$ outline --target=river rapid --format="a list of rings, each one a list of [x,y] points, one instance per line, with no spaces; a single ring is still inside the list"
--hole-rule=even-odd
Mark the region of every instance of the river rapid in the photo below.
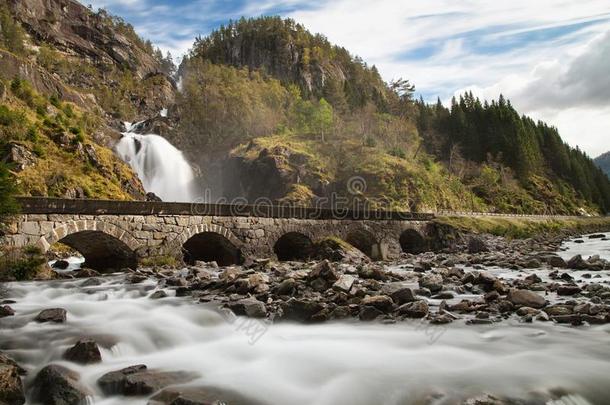
[[[416,320],[388,324],[347,321],[310,325],[283,322],[270,324],[263,321],[231,316],[210,304],[193,303],[192,298],[171,296],[157,301],[149,298],[157,287],[154,281],[125,285],[122,274],[101,278],[102,284],[85,286],[87,280],[8,283],[5,294],[16,314],[0,320],[0,348],[29,371],[25,381],[26,388],[41,368],[51,363],[60,364],[78,372],[82,382],[95,394],[89,400],[96,404],[146,404],[149,398],[103,397],[95,381],[106,372],[137,364],[145,364],[151,369],[195,372],[198,377],[186,385],[210,387],[239,394],[248,399],[244,403],[293,404],[453,404],[485,393],[522,400],[528,404],[610,404],[610,325],[572,327],[548,322],[521,323],[516,319],[492,325],[466,325],[462,320],[446,325],[433,325]],[[101,346],[102,363],[84,366],[62,360],[62,354],[81,337],[93,338]],[[566,242],[561,254],[569,258],[574,252],[610,256],[610,241],[584,239],[585,243]],[[64,307],[69,314],[65,324],[38,324],[32,320],[42,309]],[[495,268],[489,272],[508,276],[511,271]],[[607,282],[608,272],[602,271],[603,280],[595,282]]]

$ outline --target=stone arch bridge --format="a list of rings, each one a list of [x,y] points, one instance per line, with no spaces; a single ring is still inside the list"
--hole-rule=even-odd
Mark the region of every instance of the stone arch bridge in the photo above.
[[[99,270],[135,267],[141,258],[170,255],[188,262],[216,260],[220,265],[236,264],[247,258],[276,258],[280,260],[300,260],[308,257],[317,241],[329,237],[337,237],[348,242],[375,260],[395,257],[402,252],[419,253],[428,247],[436,232],[432,214],[362,210],[334,210],[287,206],[267,206],[198,204],[180,203],[59,199],[48,198],[20,197],[21,214],[13,218],[3,237],[5,245],[20,248],[33,245],[46,252],[57,242],[70,246],[84,256],[87,266]]]

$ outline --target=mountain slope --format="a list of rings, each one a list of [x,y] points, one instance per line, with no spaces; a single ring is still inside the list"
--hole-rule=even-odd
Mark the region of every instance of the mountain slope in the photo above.
[[[607,152],[603,154],[594,159],[594,161],[607,176],[610,177],[610,152]]]
[[[17,180],[19,194],[121,199],[142,198],[145,193],[137,176],[110,150],[120,137],[121,121],[147,117],[173,102],[173,83],[164,72],[165,62],[151,46],[139,38],[128,24],[102,11],[95,13],[73,0],[9,0],[0,5],[0,84],[2,103],[0,114],[0,157],[9,167]]]
[[[414,88],[406,79],[384,84],[375,68],[328,42],[323,36],[311,34],[294,21],[271,16],[257,19],[243,19],[220,28],[205,38],[197,38],[193,49],[179,69],[184,89],[177,99],[175,130],[166,132],[203,170],[206,185],[223,197],[245,196],[251,201],[261,197],[276,201],[297,201],[303,204],[328,201],[335,195],[348,200],[364,199],[367,204],[413,210],[464,209],[504,212],[577,214],[610,211],[610,184],[587,156],[565,144],[554,129],[521,116],[504,98],[487,104],[467,94],[448,108],[439,104],[429,105],[412,99]],[[354,176],[366,182],[366,188],[354,193],[346,187]]]

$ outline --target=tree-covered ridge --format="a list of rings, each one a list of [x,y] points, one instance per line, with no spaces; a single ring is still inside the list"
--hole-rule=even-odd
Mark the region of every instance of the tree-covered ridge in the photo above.
[[[527,116],[521,116],[505,98],[501,96],[498,101],[482,102],[469,93],[457,99],[453,99],[450,108],[445,108],[439,102],[435,105],[427,105],[421,101],[417,103],[419,112],[418,121],[418,128],[428,148],[437,158],[448,163],[451,170],[464,170],[456,168],[463,159],[479,164],[493,162],[510,170],[522,186],[536,192],[531,180],[537,177],[545,177],[552,180],[561,191],[568,184],[585,200],[593,202],[605,211],[610,210],[610,184],[607,178],[588,156],[577,148],[572,148],[562,140],[556,129],[540,121],[536,122]]]
[[[610,152],[607,152],[603,154],[594,159],[594,161],[599,168],[610,178]]]
[[[377,71],[342,48],[334,46],[322,35],[313,35],[293,21],[273,16],[255,19],[242,19],[220,28],[205,38],[198,38],[193,49],[180,68],[185,89],[179,97],[180,132],[189,134],[186,149],[197,151],[213,150],[213,156],[202,162],[201,167],[208,166],[222,150],[234,148],[232,157],[242,159],[246,167],[239,187],[231,182],[231,195],[266,196],[275,199],[304,199],[309,202],[341,188],[350,176],[360,175],[366,178],[370,187],[365,197],[391,200],[394,207],[418,210],[458,209],[486,210],[500,212],[571,214],[610,210],[610,183],[583,152],[565,145],[555,128],[521,115],[502,96],[498,101],[482,102],[467,93],[448,108],[412,100],[414,88],[406,79],[384,83]],[[269,158],[282,174],[281,182],[258,184],[257,179],[267,174],[248,175],[268,165]],[[294,164],[289,161],[293,155],[310,158],[306,163]]]
[[[372,102],[382,109],[387,108],[388,91],[375,66],[369,67],[362,59],[353,56],[344,48],[332,45],[322,34],[312,34],[294,20],[277,17],[263,17],[254,19],[241,19],[220,27],[204,38],[197,38],[190,56],[192,58],[201,58],[218,64],[255,69],[279,79],[284,84],[296,84],[301,90],[303,97],[325,98],[337,109],[361,107]]]

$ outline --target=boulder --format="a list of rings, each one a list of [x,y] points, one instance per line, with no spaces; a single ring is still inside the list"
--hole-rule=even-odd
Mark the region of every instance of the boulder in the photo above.
[[[433,274],[426,274],[419,279],[419,286],[422,288],[427,288],[432,292],[436,292],[442,290],[443,286],[443,279],[441,275],[432,273]]]
[[[349,292],[353,285],[355,281],[355,277],[351,275],[345,274],[344,274],[339,277],[339,279],[333,284],[333,288],[340,291]]]
[[[81,268],[81,269],[74,272],[73,273],[74,277],[77,278],[89,278],[96,277],[100,276],[100,273],[95,270],[88,268],[84,267],[86,268]]]
[[[389,284],[385,284],[382,288],[382,292],[387,295],[391,297],[394,302],[399,305],[416,300],[416,295],[412,288],[406,287],[399,283],[391,283]]]
[[[14,316],[14,311],[11,307],[7,305],[2,305],[4,306],[0,306],[0,318],[6,317],[9,316]]]
[[[284,280],[274,288],[274,290],[275,294],[288,296],[293,295],[298,285],[294,278],[289,278]]]
[[[86,398],[93,394],[78,383],[79,377],[78,373],[60,365],[48,365],[41,370],[37,375],[33,383],[33,396],[34,401],[47,405],[61,405],[86,403]]]
[[[228,306],[236,315],[242,315],[254,318],[265,318],[267,313],[266,307],[264,303],[254,298],[246,298],[233,303],[229,303]]]
[[[374,264],[368,264],[361,266],[358,270],[358,277],[365,279],[371,279],[381,281],[387,280],[388,276],[385,271],[382,267]]]
[[[148,370],[145,365],[135,365],[119,370],[110,372],[105,374],[98,380],[98,384],[105,395],[115,395],[134,396],[149,395],[171,385],[182,384],[197,378],[196,374],[185,372],[168,372],[153,370]]]
[[[308,322],[312,321],[312,317],[323,309],[324,305],[316,301],[304,299],[299,299],[291,298],[290,300],[281,304],[282,312],[282,319],[303,322]]]
[[[51,322],[54,323],[62,323],[66,322],[67,318],[67,311],[62,308],[53,308],[51,309],[46,309],[42,311],[36,316],[35,321],[41,323]]]
[[[64,260],[58,260],[54,262],[51,267],[55,269],[64,270],[68,268],[70,264],[68,261]]]
[[[398,314],[405,315],[410,318],[422,318],[428,315],[429,309],[428,303],[424,300],[420,300],[402,305],[398,308]]]
[[[11,142],[5,146],[5,152],[2,158],[2,162],[11,165],[13,171],[20,172],[33,165],[36,163],[36,159],[35,155],[31,152],[24,146],[20,144]]]
[[[151,299],[160,299],[165,298],[168,296],[166,292],[163,290],[158,290],[154,292],[148,297]]]
[[[82,364],[91,364],[101,362],[101,354],[98,346],[96,342],[91,339],[81,339],[72,347],[67,350],[64,354],[64,359],[77,363]]]
[[[565,285],[560,285],[557,289],[557,294],[561,296],[569,296],[577,294],[581,292],[581,288],[576,285],[573,285],[567,284]]]
[[[545,298],[534,292],[528,290],[518,289],[511,289],[508,294],[508,299],[512,304],[517,305],[526,306],[539,309],[545,306],[546,302]]]
[[[567,267],[572,269],[579,270],[583,270],[588,268],[587,262],[582,258],[582,255],[577,255],[573,257],[567,262]]]
[[[553,305],[545,308],[544,307],[544,312],[548,314],[550,316],[556,316],[569,315],[573,313],[573,308],[569,306],[563,305]]]
[[[365,306],[363,307],[362,307],[359,313],[359,319],[362,321],[371,321],[381,316],[385,315],[383,312],[376,308],[372,306]]]
[[[378,295],[376,296],[372,296],[366,297],[361,300],[361,305],[366,306],[371,306],[376,308],[384,312],[388,312],[392,310],[393,304],[393,300],[389,297],[385,295]]]
[[[224,389],[220,389],[213,387],[170,387],[164,389],[155,395],[148,401],[148,405],[218,405],[222,404],[241,405],[261,405],[261,403],[250,398],[247,398],[235,392]]]
[[[481,237],[476,236],[472,236],[469,238],[468,245],[468,253],[473,254],[481,253],[485,252],[489,252],[489,249],[486,243]]]
[[[10,405],[20,405],[25,403],[25,396],[22,383],[20,376],[20,370],[16,365],[5,363],[0,363],[0,403]]]
[[[566,268],[569,266],[568,265],[564,259],[558,256],[554,255],[550,255],[545,258],[546,262],[551,266],[555,268]]]
[[[308,274],[308,279],[311,280],[321,279],[329,283],[333,283],[338,281],[339,277],[328,260],[324,260],[317,264],[316,264]]]
[[[162,202],[162,199],[154,193],[152,192],[148,192],[145,197],[146,201],[151,202]]]

